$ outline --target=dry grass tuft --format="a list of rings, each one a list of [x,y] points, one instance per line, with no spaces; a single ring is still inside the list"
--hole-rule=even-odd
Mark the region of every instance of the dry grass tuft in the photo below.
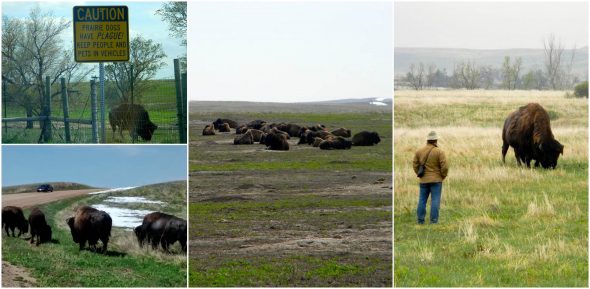
[[[526,215],[526,217],[531,218],[536,218],[551,217],[555,216],[555,210],[553,206],[545,193],[543,193],[544,197],[544,200],[538,203],[537,204],[537,199],[535,196],[533,202],[529,203],[528,208]]]
[[[469,220],[465,220],[462,224],[459,229],[460,234],[467,243],[474,243],[476,242],[478,238],[478,234],[477,234],[475,225],[471,222]]]

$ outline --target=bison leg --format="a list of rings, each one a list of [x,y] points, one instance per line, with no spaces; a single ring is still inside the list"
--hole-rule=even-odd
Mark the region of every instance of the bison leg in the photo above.
[[[79,245],[79,251],[82,251],[84,248],[86,241],[87,240],[80,240]]]
[[[9,229],[8,225],[5,225],[4,227],[5,233],[6,231],[7,236],[10,236]]]
[[[159,244],[157,239],[155,238],[153,238],[151,239],[152,249],[156,250],[154,249],[157,249]]]
[[[502,147],[502,160],[504,164],[505,162],[505,156],[509,148],[509,147],[508,143],[504,143]]]
[[[105,254],[106,254],[109,240],[108,237],[104,237],[106,238],[101,238],[102,244],[103,242],[102,253]]]

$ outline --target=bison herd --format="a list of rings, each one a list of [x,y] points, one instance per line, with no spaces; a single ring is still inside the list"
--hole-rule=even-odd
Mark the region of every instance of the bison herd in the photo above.
[[[340,149],[349,149],[353,146],[370,146],[380,143],[379,133],[375,132],[362,131],[352,136],[350,129],[343,128],[339,128],[332,130],[328,130],[325,126],[320,124],[309,126],[302,126],[291,123],[271,123],[261,120],[255,120],[241,125],[230,119],[225,119],[219,118],[211,124],[206,125],[202,132],[203,136],[215,135],[216,131],[221,132],[231,132],[231,129],[235,129],[234,145],[239,145],[256,144],[254,143],[264,144],[268,150],[289,150],[289,144],[288,140],[292,137],[299,138],[298,144],[305,144],[325,150]],[[353,136],[351,140],[347,139]]]
[[[95,252],[106,253],[109,240],[111,236],[112,220],[109,214],[88,206],[79,206],[72,217],[67,218],[66,222],[70,229],[73,241],[79,245],[79,250],[83,250],[88,242],[89,249]],[[141,225],[137,226],[134,230],[139,246],[143,247],[144,242],[150,242],[154,250],[161,246],[163,250],[169,253],[169,247],[178,241],[183,251],[186,252],[187,224],[186,220],[167,214],[159,212],[154,212],[145,216]],[[27,221],[21,208],[13,206],[7,206],[2,209],[2,226],[8,236],[19,237],[30,230],[31,234],[30,243],[38,244],[52,241],[52,231],[46,220],[45,215],[39,208],[32,208]],[[102,248],[97,248],[99,239],[102,243]],[[14,235],[17,228],[19,232],[17,236]]]
[[[523,161],[529,168],[531,161],[535,161],[534,166],[538,168],[539,164],[544,168],[555,168],[560,154],[563,154],[564,146],[555,140],[550,125],[550,119],[548,114],[542,106],[536,103],[529,103],[510,114],[505,121],[502,134],[503,145],[502,148],[502,159],[505,163],[505,156],[510,146],[514,149],[516,159],[519,167]]]

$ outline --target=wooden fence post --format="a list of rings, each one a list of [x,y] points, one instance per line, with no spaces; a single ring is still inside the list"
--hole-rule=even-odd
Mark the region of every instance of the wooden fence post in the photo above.
[[[97,119],[98,109],[97,104],[96,83],[94,79],[90,81],[91,87],[91,108],[92,130],[92,142],[97,144],[99,140],[98,135],[98,126]]]
[[[183,96],[180,72],[180,63],[179,59],[174,59],[174,70],[176,91],[177,111],[178,126],[179,132],[179,137],[180,143],[187,144],[186,129],[186,121],[183,121],[183,117],[184,113],[183,112],[186,105],[183,101],[184,97]]]
[[[65,133],[66,143],[70,143],[71,141],[70,130],[69,109],[69,105],[68,96],[65,78],[61,78],[61,93],[63,112],[64,123]]]

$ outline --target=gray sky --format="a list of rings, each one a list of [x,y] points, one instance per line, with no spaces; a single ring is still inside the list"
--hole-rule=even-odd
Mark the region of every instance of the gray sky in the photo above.
[[[453,48],[490,49],[523,48],[542,48],[543,40],[552,33],[569,49],[575,45],[579,48],[588,45],[588,1],[582,2],[439,2],[395,2],[394,7],[394,38],[395,47]]]
[[[293,102],[328,100],[350,98],[391,97],[392,76],[392,2],[244,2],[190,2],[188,7],[189,77],[189,100],[237,100],[248,101]]]

